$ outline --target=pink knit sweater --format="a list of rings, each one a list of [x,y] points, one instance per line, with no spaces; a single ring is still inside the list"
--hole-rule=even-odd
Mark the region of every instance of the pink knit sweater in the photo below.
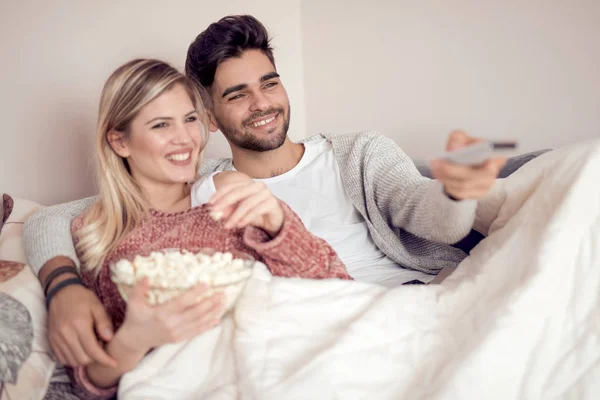
[[[151,251],[169,248],[178,248],[190,250],[206,247],[221,251],[235,251],[247,253],[265,264],[275,276],[317,279],[333,278],[352,279],[335,252],[326,242],[307,231],[299,218],[285,203],[281,202],[284,213],[284,224],[278,235],[273,239],[263,230],[253,227],[229,230],[224,228],[224,222],[214,220],[210,217],[208,208],[205,204],[179,213],[166,213],[153,210],[134,231],[129,234],[106,258],[97,277],[90,273],[83,273],[83,279],[87,286],[96,293],[111,318],[115,331],[122,325],[125,315],[126,306],[110,276],[109,265],[124,257],[136,252],[147,253]],[[70,374],[78,395],[83,399],[109,399],[115,395],[117,388],[102,389],[94,386],[87,378],[84,367],[72,369]],[[81,228],[83,223],[83,215],[72,221],[72,233]]]

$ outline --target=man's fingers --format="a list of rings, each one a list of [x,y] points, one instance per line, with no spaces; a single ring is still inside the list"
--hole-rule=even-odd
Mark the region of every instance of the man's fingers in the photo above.
[[[104,341],[108,341],[112,340],[114,333],[112,323],[106,312],[105,308],[99,303],[96,307],[92,308],[92,316],[94,321],[94,325],[95,329],[98,334]]]
[[[117,365],[117,361],[113,358],[108,355],[93,333],[89,334],[80,334],[80,340],[82,344],[83,348],[85,352],[90,358],[107,367],[115,368]]]
[[[85,365],[89,364],[92,360],[85,351],[78,337],[75,338],[75,339],[68,342],[69,348],[70,346],[71,355],[75,357],[77,365]],[[89,333],[93,336],[93,331]]]
[[[67,341],[66,341],[62,339],[58,339],[58,346],[59,350],[62,355],[64,360],[63,364],[68,366],[75,367],[79,365],[77,362],[76,358],[72,353],[69,346],[67,345]]]
[[[465,180],[471,176],[478,171],[468,166],[464,166],[441,160],[435,160],[432,164],[432,173],[434,177],[440,180],[452,179],[455,180]]]
[[[482,139],[470,137],[468,134],[461,130],[456,130],[451,132],[448,138],[446,145],[446,151],[452,151],[457,150],[464,147],[478,143],[482,141]]]
[[[56,358],[60,364],[65,365],[67,362],[67,360],[60,348],[60,347],[56,342],[55,340],[50,340],[51,348]]]

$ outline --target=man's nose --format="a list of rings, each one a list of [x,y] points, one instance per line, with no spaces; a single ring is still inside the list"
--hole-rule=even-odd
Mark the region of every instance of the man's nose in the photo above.
[[[264,111],[270,109],[272,104],[269,98],[261,91],[257,91],[252,94],[251,108],[250,111]]]

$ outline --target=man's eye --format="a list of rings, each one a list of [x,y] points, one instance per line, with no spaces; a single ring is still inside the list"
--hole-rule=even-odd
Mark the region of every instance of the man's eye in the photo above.
[[[244,97],[244,94],[238,94],[234,96],[233,96],[228,99],[229,101],[233,101],[241,98]]]
[[[277,82],[270,82],[264,85],[265,90],[266,89],[271,88],[277,86]]]
[[[156,129],[163,128],[168,126],[167,123],[163,122],[157,124],[153,126],[152,125],[152,129]]]
[[[199,119],[195,116],[191,116],[187,118],[186,121],[187,122],[194,122],[198,120]]]

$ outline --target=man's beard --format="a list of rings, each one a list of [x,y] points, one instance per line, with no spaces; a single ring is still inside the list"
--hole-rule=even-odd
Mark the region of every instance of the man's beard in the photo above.
[[[288,103],[287,116],[283,108],[271,109],[265,112],[255,113],[242,122],[243,131],[231,125],[226,124],[218,118],[216,118],[219,128],[229,142],[237,147],[251,151],[262,152],[273,150],[282,146],[285,142],[290,124],[291,108]],[[283,128],[278,132],[269,133],[268,139],[260,139],[246,127],[249,121],[265,116],[277,114],[284,119]]]

